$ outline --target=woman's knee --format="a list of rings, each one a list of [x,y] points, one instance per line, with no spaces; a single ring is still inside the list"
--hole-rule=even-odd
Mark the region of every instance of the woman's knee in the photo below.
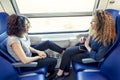
[[[71,47],[70,47],[66,49],[64,53],[68,55],[74,52],[74,49]]]
[[[70,47],[69,46],[66,50],[66,52],[69,52],[74,50]]]
[[[50,61],[53,65],[56,65],[57,63],[57,59],[55,58],[51,58]]]
[[[50,42],[51,41],[48,40],[44,41],[44,44],[48,45]]]

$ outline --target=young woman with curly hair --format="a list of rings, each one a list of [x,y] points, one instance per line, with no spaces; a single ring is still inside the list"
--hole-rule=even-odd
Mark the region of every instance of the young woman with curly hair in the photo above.
[[[96,60],[97,61],[101,60],[106,54],[106,52],[109,48],[114,42],[116,38],[116,32],[114,22],[112,15],[105,11],[101,10],[97,10],[95,13],[93,18],[91,22],[90,32],[88,37],[86,38],[85,43],[83,36],[80,40],[80,44],[82,41],[82,43],[84,42],[84,44],[87,50],[85,52],[81,53],[80,46],[74,46],[67,48],[63,55],[61,63],[58,71],[56,75],[55,80],[62,80],[63,76],[64,76],[64,77],[69,75],[70,64],[72,60],[75,61],[82,63],[82,59],[85,58],[92,58]]]

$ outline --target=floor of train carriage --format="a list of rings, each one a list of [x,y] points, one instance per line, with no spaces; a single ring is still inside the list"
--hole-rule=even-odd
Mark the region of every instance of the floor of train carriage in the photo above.
[[[75,75],[75,73],[71,68],[70,72],[70,76],[67,77],[62,80],[76,80]],[[29,76],[36,75],[36,73],[31,73],[29,74],[23,75],[19,75],[20,77]],[[45,80],[49,80],[51,79],[47,79]],[[56,71],[57,73],[57,70]],[[53,80],[54,80],[54,79],[53,78]]]

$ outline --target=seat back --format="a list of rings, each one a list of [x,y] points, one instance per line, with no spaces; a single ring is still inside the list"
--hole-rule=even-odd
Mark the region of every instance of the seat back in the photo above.
[[[116,18],[116,22],[117,34],[118,38],[116,39],[118,39],[117,43],[119,43],[115,45],[118,47],[114,47],[114,50],[112,51],[111,52],[109,55],[104,61],[101,65],[101,69],[100,67],[101,73],[102,73],[108,77],[111,79],[109,80],[120,80],[120,61],[119,63],[120,59],[120,16],[119,14]]]
[[[15,62],[15,59],[10,56],[7,51],[6,43],[7,39],[8,36],[6,31],[7,29],[7,20],[8,14],[4,12],[0,12],[0,53],[1,51],[0,55],[7,59],[9,62]]]
[[[8,14],[4,12],[0,12],[0,42],[1,42],[6,38],[7,38],[6,30],[7,28],[7,18]]]
[[[112,9],[114,10],[112,11],[116,11],[112,13],[114,14],[112,14],[113,16],[116,20],[115,25],[116,29],[116,33],[117,35],[114,43],[109,49],[107,52],[107,55],[106,53],[104,61],[99,64],[100,67],[101,65],[105,60],[111,53],[119,44],[120,42],[120,14],[119,13],[120,11]],[[111,9],[109,9],[107,10],[112,12]],[[117,15],[117,16],[114,15],[118,14]]]
[[[115,41],[113,45],[111,45],[111,46],[107,52],[107,55],[106,53],[105,58],[110,55],[108,54],[112,51],[118,46],[120,38],[120,28],[117,16],[120,15],[119,13],[120,11],[119,10],[111,9],[106,9],[106,11],[110,13],[112,15],[115,22],[116,32],[117,35]]]
[[[8,14],[4,12],[0,12],[0,34],[1,34],[6,31],[7,26],[6,28],[7,25],[7,22],[6,22]]]
[[[119,63],[120,59],[120,44],[117,48],[112,51],[112,52],[106,59],[102,64],[100,69],[102,74],[108,77],[109,79],[107,80],[120,80],[120,61]]]
[[[109,12],[109,14],[110,12],[113,17],[114,21],[115,24],[116,22],[116,18],[119,13],[119,10],[113,9],[106,9],[105,11]]]
[[[1,71],[0,76],[0,80],[18,80],[18,74],[17,73],[11,64],[2,57],[0,55],[0,73]]]

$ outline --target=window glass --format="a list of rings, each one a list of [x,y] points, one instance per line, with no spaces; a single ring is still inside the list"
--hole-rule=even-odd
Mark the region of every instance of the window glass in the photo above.
[[[32,27],[30,28],[29,32],[33,33],[38,32],[42,32],[40,33],[45,32],[58,32],[73,31],[79,31],[88,30],[90,26],[90,22],[92,17],[91,16],[87,16],[85,17],[60,17],[46,18],[29,18],[30,22]]]
[[[89,24],[91,20],[91,16],[87,16],[87,15],[91,15],[90,11],[91,12],[92,12],[94,8],[95,0],[64,0],[16,0],[16,1],[20,14],[25,14],[27,16],[28,14],[30,18],[29,19],[31,23],[31,27],[29,32],[34,33],[38,32],[36,33],[51,32],[58,32],[75,31],[79,31],[88,30],[90,25],[91,24]],[[69,15],[74,15],[74,17],[72,16]],[[38,17],[35,17],[36,16]],[[51,17],[48,17],[49,16]],[[58,16],[60,17],[57,17]],[[43,18],[40,18],[41,17]]]
[[[18,6],[20,13],[48,13],[63,12],[88,12],[93,10],[95,2],[95,0],[16,0],[16,2]]]

